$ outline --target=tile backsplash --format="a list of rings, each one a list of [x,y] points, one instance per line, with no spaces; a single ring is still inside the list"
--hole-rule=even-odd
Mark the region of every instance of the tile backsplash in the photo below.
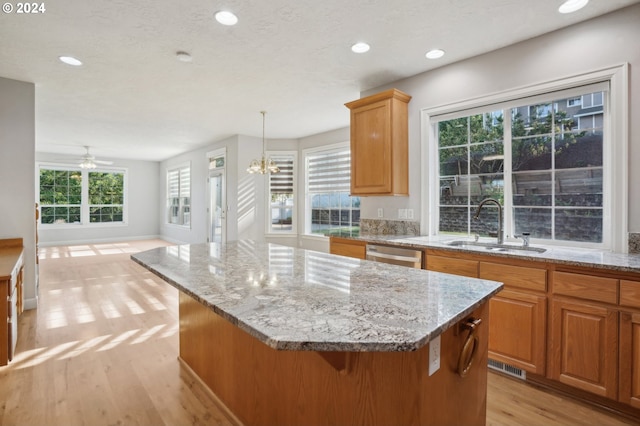
[[[420,236],[420,223],[416,221],[400,220],[370,219],[360,219],[360,234],[379,235],[401,235]]]
[[[629,233],[628,243],[629,247],[629,253],[640,254],[640,233]]]

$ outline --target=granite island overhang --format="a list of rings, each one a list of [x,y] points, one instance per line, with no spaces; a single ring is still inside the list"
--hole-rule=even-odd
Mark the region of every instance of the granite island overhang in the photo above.
[[[486,396],[486,367],[488,320],[488,299],[502,289],[501,283],[418,270],[255,241],[235,241],[224,244],[199,244],[164,247],[132,255],[132,259],[180,290],[180,357],[211,389],[242,423],[251,424],[339,424],[384,423],[393,419],[394,424],[484,423]],[[475,356],[474,369],[463,378],[457,370],[459,360]],[[466,327],[471,321],[484,322],[478,327]]]

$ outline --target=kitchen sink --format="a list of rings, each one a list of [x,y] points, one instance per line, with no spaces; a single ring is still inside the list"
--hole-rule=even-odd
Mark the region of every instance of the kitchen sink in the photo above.
[[[484,247],[486,250],[499,252],[518,251],[527,251],[531,252],[542,253],[547,249],[536,247],[517,245],[503,244],[484,242],[480,242],[460,240],[455,240],[445,243],[450,246],[463,248],[466,247]]]

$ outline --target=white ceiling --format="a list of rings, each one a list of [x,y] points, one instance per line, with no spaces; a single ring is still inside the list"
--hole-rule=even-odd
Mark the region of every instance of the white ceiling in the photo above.
[[[83,145],[90,145],[97,157],[161,160],[239,134],[261,137],[261,110],[267,110],[267,138],[297,138],[348,126],[349,114],[343,103],[359,98],[359,92],[483,53],[582,21],[640,1],[636,0],[593,0],[582,10],[566,16],[556,12],[561,0],[267,0],[101,0],[44,1],[46,12],[36,15],[0,14],[0,76],[36,83],[36,151],[83,155]],[[235,27],[222,26],[213,19],[214,12],[223,9],[233,11],[240,19]],[[446,50],[446,57],[428,61],[423,55],[434,46]],[[85,64],[74,68],[57,61],[60,55],[76,56]],[[352,54],[350,45],[363,40],[373,47],[365,54]],[[177,61],[175,52],[188,51],[194,59],[190,64]]]

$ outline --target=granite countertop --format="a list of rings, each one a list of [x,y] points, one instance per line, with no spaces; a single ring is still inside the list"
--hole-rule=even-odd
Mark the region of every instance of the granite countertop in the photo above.
[[[484,247],[466,246],[462,247],[449,245],[450,242],[455,240],[474,241],[470,238],[450,236],[438,236],[434,237],[424,236],[390,235],[371,235],[361,234],[355,237],[343,236],[342,237],[374,244],[379,244],[410,248],[423,250],[429,248],[488,255],[496,257],[502,257],[587,267],[593,267],[612,271],[640,273],[640,254],[633,254],[615,253],[603,250],[572,247],[544,246],[533,244],[532,247],[544,247],[547,251],[540,253],[531,251],[511,250],[502,252],[488,250]],[[496,238],[481,238],[480,242],[495,242]],[[522,243],[505,243],[509,245],[518,246]]]
[[[413,351],[423,346],[469,314],[502,288],[502,283],[462,277],[393,265],[361,260],[273,244],[250,241],[236,241],[223,244],[199,244],[163,247],[132,255],[132,259],[242,329],[271,347],[280,350],[349,351]]]

